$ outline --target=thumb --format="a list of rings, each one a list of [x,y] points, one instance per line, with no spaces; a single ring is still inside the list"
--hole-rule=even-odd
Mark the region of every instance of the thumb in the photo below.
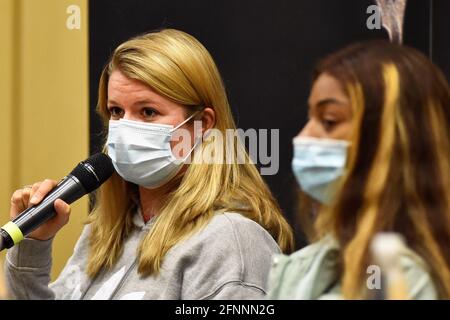
[[[54,204],[54,207],[57,214],[56,215],[52,220],[52,224],[59,229],[60,228],[64,226],[68,222],[70,215],[71,211],[71,207],[67,203],[60,199],[57,199]]]

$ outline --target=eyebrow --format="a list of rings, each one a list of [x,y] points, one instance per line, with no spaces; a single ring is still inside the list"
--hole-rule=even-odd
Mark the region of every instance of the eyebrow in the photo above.
[[[155,101],[154,101],[150,99],[143,99],[145,100],[140,100],[133,103],[133,106],[138,105],[150,103],[152,104],[156,104]],[[113,100],[109,100],[108,98],[107,104],[113,105],[115,106],[119,106],[120,104]]]
[[[327,99],[323,99],[316,103],[316,107],[319,108],[321,108],[325,106],[325,105],[332,104],[345,105],[346,103],[340,100],[332,98],[325,98]],[[309,106],[311,106],[310,103]]]

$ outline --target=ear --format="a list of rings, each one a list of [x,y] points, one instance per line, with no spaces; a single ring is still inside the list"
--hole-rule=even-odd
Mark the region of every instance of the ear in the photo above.
[[[202,112],[202,115],[200,119],[202,122],[202,131],[203,133],[210,129],[214,127],[216,123],[216,115],[214,109],[210,107],[205,107]]]

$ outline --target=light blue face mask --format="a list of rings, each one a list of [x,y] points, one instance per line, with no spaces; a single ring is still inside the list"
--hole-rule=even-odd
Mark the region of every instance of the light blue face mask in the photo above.
[[[157,188],[168,182],[178,173],[185,161],[200,141],[197,138],[194,145],[184,159],[178,159],[173,155],[170,142],[171,142],[173,132],[190,120],[198,113],[196,112],[174,128],[172,125],[142,122],[122,119],[118,120],[110,120],[107,143],[108,153],[117,172],[124,180],[131,182],[149,189]]]
[[[349,143],[344,140],[325,139],[305,137],[297,137],[293,139],[294,154],[292,162],[292,168],[298,182],[302,190],[316,200],[323,204],[329,204],[335,194],[337,182],[344,172],[346,161]]]

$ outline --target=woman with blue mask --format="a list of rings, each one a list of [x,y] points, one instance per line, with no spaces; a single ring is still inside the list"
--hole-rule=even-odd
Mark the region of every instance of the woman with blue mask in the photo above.
[[[300,189],[298,193],[299,210],[303,213],[298,217],[304,233],[309,237],[313,237],[312,222],[316,217],[321,205],[330,203],[336,191],[337,185],[343,174],[346,163],[350,137],[352,114],[349,98],[341,88],[339,81],[334,77],[326,73],[322,73],[313,84],[308,101],[308,122],[298,135],[293,140],[293,150],[292,169]]]
[[[450,88],[441,71],[417,50],[381,41],[353,44],[327,57],[316,67],[313,85],[309,99],[309,121],[293,141],[294,153],[292,168],[302,191],[314,204],[314,231],[311,244],[290,256],[278,255],[274,257],[269,280],[269,299],[362,299],[400,297],[411,299],[450,299]],[[380,254],[379,238],[387,233],[405,241],[405,245],[383,246]],[[388,258],[395,262],[396,281],[392,280],[392,266],[376,265],[382,255],[388,256],[391,249],[394,253]],[[372,285],[371,279],[378,274],[369,273],[375,269],[384,277],[380,285]]]
[[[49,284],[52,242],[56,233],[68,221],[70,207],[62,201],[55,202],[56,217],[37,229],[19,245],[8,251],[6,274],[11,295],[15,298],[25,299],[258,299],[265,296],[271,254],[289,251],[293,246],[292,233],[269,190],[237,137],[233,141],[214,139],[213,130],[225,136],[226,130],[236,129],[220,75],[210,54],[194,37],[177,30],[168,29],[131,38],[116,49],[101,75],[97,108],[105,126],[106,135],[104,150],[111,158],[116,172],[100,188],[96,196],[96,205],[69,261],[56,281]],[[15,216],[30,204],[36,204],[56,185],[56,181],[48,180],[15,192],[12,199],[11,218]],[[227,161],[237,157],[238,153],[248,159],[243,163]],[[214,161],[205,161],[205,155],[215,155]]]

